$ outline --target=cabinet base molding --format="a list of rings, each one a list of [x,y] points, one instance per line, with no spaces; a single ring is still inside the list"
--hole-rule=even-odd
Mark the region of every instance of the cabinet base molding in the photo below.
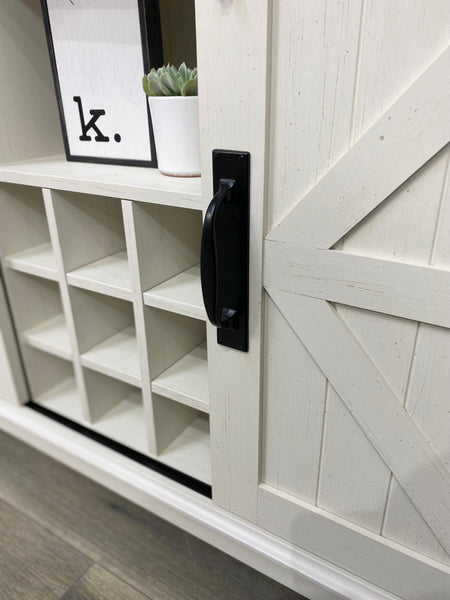
[[[399,598],[267,532],[229,513],[217,506],[210,500],[102,445],[26,407],[18,407],[0,400],[0,428],[55,459],[230,555],[312,600],[334,600],[338,599],[361,600],[400,600]]]

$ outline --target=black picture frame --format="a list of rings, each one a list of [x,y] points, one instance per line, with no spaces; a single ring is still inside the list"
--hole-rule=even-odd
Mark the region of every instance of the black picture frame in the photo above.
[[[67,161],[144,167],[157,168],[157,157],[150,111],[147,103],[147,114],[151,159],[147,160],[114,158],[90,156],[85,156],[78,154],[72,154],[70,148],[60,84],[59,79],[47,1],[41,0],[41,6],[51,65],[59,114],[66,157]],[[163,65],[163,52],[159,0],[136,0],[139,16],[140,32],[143,64],[145,73],[149,72],[151,68]]]

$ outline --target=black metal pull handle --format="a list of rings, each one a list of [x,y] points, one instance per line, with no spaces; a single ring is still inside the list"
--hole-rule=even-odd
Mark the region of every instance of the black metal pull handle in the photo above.
[[[201,282],[204,304],[209,321],[218,328],[217,343],[246,351],[248,347],[248,240],[249,154],[215,150],[213,155],[214,189],[216,193],[209,205],[205,215],[201,245]]]
[[[216,229],[217,225],[217,216],[223,203],[230,203],[232,190],[235,184],[235,180],[231,179],[220,179],[220,189],[214,196],[208,207],[204,221],[201,245],[201,281],[203,297],[206,311],[209,320],[214,326],[219,327],[233,316],[233,314],[225,311],[220,308],[218,301],[220,294],[218,274],[219,273],[220,253],[220,241],[218,238]],[[232,311],[235,309],[227,309]]]

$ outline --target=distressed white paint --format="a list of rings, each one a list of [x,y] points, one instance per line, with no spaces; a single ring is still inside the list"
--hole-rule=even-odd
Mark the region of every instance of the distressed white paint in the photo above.
[[[197,2],[196,21],[198,68],[203,75],[199,78],[199,95],[203,209],[213,197],[211,159],[211,152],[215,148],[249,151],[251,155],[250,176],[250,246],[249,353],[243,353],[217,345],[215,329],[208,325],[208,365],[210,376],[210,417],[212,452],[213,497],[218,504],[252,519],[256,516],[256,497],[259,474],[259,433],[261,354],[261,277],[264,204],[266,169],[266,152],[267,98],[269,79],[267,57],[270,46],[270,3],[265,0],[239,0],[239,2]],[[219,71],[221,75],[219,84],[216,78]]]
[[[328,248],[334,244],[376,207],[391,193],[447,143],[450,126],[450,114],[448,110],[450,99],[449,86],[441,85],[450,69],[450,49],[446,49],[434,62],[352,147],[344,156],[295,207],[269,235],[269,239],[287,242],[301,241],[303,245]]]

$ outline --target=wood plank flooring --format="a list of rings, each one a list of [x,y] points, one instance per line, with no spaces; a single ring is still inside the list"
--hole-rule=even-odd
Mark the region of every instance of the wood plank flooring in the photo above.
[[[302,600],[299,595],[210,546],[9,436],[0,431],[0,600],[277,600]]]

